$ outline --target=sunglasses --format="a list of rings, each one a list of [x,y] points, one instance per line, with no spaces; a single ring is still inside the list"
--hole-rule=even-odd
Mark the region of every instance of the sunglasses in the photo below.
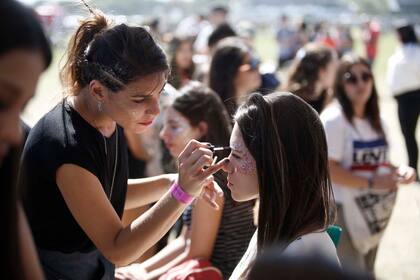
[[[364,72],[359,76],[356,75],[350,72],[348,72],[344,74],[343,78],[345,83],[356,85],[360,80],[366,83],[369,81],[371,81],[373,77],[371,73],[365,72]]]

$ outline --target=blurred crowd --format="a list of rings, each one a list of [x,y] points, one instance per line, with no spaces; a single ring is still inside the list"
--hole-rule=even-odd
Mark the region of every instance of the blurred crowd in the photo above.
[[[256,48],[257,27],[249,20],[231,24],[227,6],[215,6],[205,15],[186,16],[170,33],[162,32],[157,18],[140,27],[109,23],[105,15],[83,2],[90,14],[79,25],[68,42],[66,62],[60,72],[66,97],[32,128],[20,121],[19,113],[31,97],[40,74],[52,62],[52,51],[33,11],[12,0],[2,3],[12,14],[0,18],[0,35],[12,39],[0,43],[0,145],[1,182],[8,187],[4,213],[10,229],[2,244],[9,244],[3,255],[19,265],[1,267],[15,279],[233,279],[373,279],[377,250],[394,208],[398,187],[418,182],[418,146],[415,136],[420,109],[420,47],[414,26],[406,21],[394,25],[399,45],[387,63],[387,81],[378,81],[372,70],[377,55],[381,28],[377,20],[366,20],[361,27],[364,55],[355,54],[351,25],[298,21],[284,14],[279,17],[274,36],[277,46],[277,59],[273,68],[263,62]],[[398,104],[398,117],[407,150],[408,165],[394,165],[389,158],[389,131],[381,113],[377,83],[386,83]],[[19,86],[25,94],[18,101],[6,102]],[[14,30],[7,26],[12,17],[24,17],[28,21],[19,21]],[[51,26],[51,19],[41,16],[46,26]],[[52,12],[38,9],[38,16]]]

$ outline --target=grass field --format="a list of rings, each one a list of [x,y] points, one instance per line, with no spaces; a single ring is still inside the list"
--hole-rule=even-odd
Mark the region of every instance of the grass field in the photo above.
[[[376,266],[377,275],[379,279],[388,279],[393,280],[420,279],[420,186],[415,184],[400,189],[395,210],[379,250]],[[380,94],[381,109],[390,132],[391,151],[390,158],[394,164],[406,163],[405,148],[398,123],[395,102],[388,92],[385,78],[387,61],[397,44],[393,33],[386,33],[381,35],[379,43],[379,51],[377,59],[374,65],[374,71],[376,79],[376,84]],[[58,62],[62,54],[63,50],[55,50],[54,61],[50,68],[43,76],[38,86],[36,97],[31,100],[23,114],[23,118],[32,125],[47,111],[63,97],[58,77]],[[256,48],[264,62],[275,62],[276,52],[276,44],[272,33],[268,30],[262,30],[258,34],[256,40]],[[360,34],[359,30],[354,30],[356,52],[363,54],[363,49],[360,39]]]

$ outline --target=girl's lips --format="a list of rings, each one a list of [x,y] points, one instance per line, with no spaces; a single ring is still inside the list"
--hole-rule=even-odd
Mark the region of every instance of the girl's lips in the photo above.
[[[233,186],[233,184],[228,180],[227,184],[228,188],[234,187]]]
[[[152,121],[146,122],[139,122],[137,123],[144,126],[148,126],[152,124],[153,123],[153,119]]]

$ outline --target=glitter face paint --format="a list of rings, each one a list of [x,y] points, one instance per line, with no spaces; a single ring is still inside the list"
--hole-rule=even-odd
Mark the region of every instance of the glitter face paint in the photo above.
[[[201,136],[196,128],[192,127],[187,119],[177,111],[170,106],[165,112],[164,125],[160,133],[160,137],[164,140],[165,144],[170,151],[173,157],[177,157],[185,147],[192,138],[198,140]]]
[[[245,201],[259,197],[259,191],[258,172],[255,160],[247,148],[243,140],[243,137],[237,124],[235,124],[230,139],[230,146],[233,150],[229,156],[229,161],[223,170],[227,173],[228,187],[231,191],[232,197],[235,201]]]
[[[242,141],[242,139],[236,139],[237,141],[231,143],[231,148],[241,156],[241,157],[238,161],[239,166],[235,170],[243,174],[255,174],[256,170],[256,163],[252,156]]]
[[[137,117],[138,113],[137,111],[132,111],[131,114],[132,117],[135,118]]]

